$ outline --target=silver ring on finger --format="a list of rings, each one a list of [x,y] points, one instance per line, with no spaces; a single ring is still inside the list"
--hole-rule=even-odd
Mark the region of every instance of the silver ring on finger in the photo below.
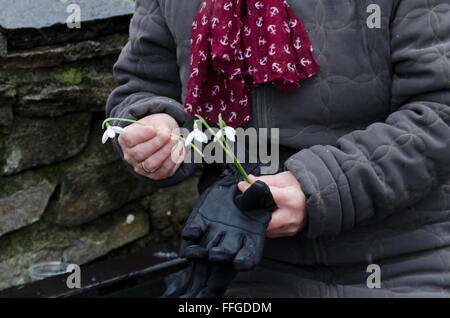
[[[154,172],[158,169],[147,169],[149,168],[145,167],[144,162],[141,162],[141,167],[143,170],[145,172],[149,174],[155,173]]]

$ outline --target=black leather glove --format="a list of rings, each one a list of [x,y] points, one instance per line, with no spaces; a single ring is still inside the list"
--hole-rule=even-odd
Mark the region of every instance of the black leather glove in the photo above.
[[[183,241],[180,250],[180,256],[192,260],[199,260],[208,259],[212,262],[223,262],[232,264],[237,271],[243,271],[252,269],[259,263],[262,257],[265,234],[267,226],[276,207],[268,186],[259,180],[253,183],[249,189],[242,194],[237,187],[237,183],[241,180],[241,176],[234,166],[230,165],[223,171],[223,177],[206,191],[200,198],[193,210],[182,232]],[[259,164],[247,165],[243,165],[248,173],[259,175]]]
[[[227,166],[220,179],[202,194],[196,204],[186,224],[182,234],[183,240],[180,250],[180,257],[186,256],[191,261],[187,269],[174,274],[165,279],[166,290],[162,297],[169,298],[218,298],[223,296],[227,288],[239,270],[249,270],[258,264],[262,257],[264,238],[267,225],[271,218],[271,214],[276,208],[273,198],[267,185],[262,182],[255,182],[245,193],[241,194],[237,187],[237,183],[241,180],[241,176],[234,166]],[[248,164],[243,166],[249,174],[259,175],[259,164]]]

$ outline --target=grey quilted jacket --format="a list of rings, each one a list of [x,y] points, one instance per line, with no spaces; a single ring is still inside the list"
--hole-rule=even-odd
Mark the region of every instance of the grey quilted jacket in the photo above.
[[[303,82],[302,88],[288,93],[277,90],[268,83],[252,90],[253,127],[279,127],[281,146],[296,149],[284,164],[298,179],[307,197],[308,226],[294,237],[266,240],[266,257],[292,269],[294,273],[289,280],[299,289],[290,296],[450,296],[450,2],[446,0],[288,0],[308,30],[320,68],[319,74]],[[130,26],[130,38],[113,69],[119,85],[112,93],[107,104],[107,116],[138,118],[154,113],[165,112],[174,117],[181,126],[191,127],[192,120],[182,109],[189,74],[191,22],[200,5],[201,0],[138,0]],[[174,176],[162,181],[145,181],[160,186],[167,186],[181,181],[194,171],[194,165],[184,164]],[[373,263],[381,267],[381,289],[370,289],[366,286],[367,266]],[[381,28],[368,28],[366,21],[370,14],[367,9],[372,4],[378,4],[381,10]]]

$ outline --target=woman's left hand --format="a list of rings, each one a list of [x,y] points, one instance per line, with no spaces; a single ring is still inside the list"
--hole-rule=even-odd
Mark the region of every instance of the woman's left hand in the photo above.
[[[269,175],[257,177],[250,175],[249,177],[251,181],[259,180],[265,182],[269,187],[273,196],[274,200],[278,207],[278,209],[273,212],[272,217],[267,229],[266,236],[272,238],[292,236],[296,234],[305,226],[307,218],[306,207],[306,199],[298,181],[291,172],[284,172],[273,175]],[[243,192],[251,186],[246,182],[242,181],[238,185],[239,190]]]

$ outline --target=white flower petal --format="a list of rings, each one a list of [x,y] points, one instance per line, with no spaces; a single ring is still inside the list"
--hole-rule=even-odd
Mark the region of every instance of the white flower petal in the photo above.
[[[113,138],[115,137],[115,133],[114,130],[110,127],[108,127],[106,131],[107,136],[112,139]]]
[[[230,141],[235,142],[236,138],[235,139],[236,132],[234,128],[230,127],[228,127],[228,126],[224,128],[225,132],[225,133],[227,137]]]
[[[202,142],[204,143],[208,143],[208,138],[206,134],[202,132],[202,136],[203,138]]]
[[[185,142],[185,146],[189,146],[190,145],[194,138],[194,132],[191,132],[186,138]]]
[[[203,137],[201,135],[201,131],[197,129],[194,129],[193,133],[194,135],[195,140],[199,141],[201,142]]]
[[[125,132],[125,129],[121,127],[117,126],[112,126],[110,127],[115,133],[120,134]]]
[[[109,138],[107,134],[107,131],[105,131],[102,137],[102,144],[105,144]]]
[[[203,143],[207,143],[208,139],[206,135],[206,134],[201,131],[197,129],[194,129],[194,136],[196,140]]]
[[[220,139],[222,136],[222,130],[218,130],[218,131],[215,135],[213,142],[215,142],[219,140],[220,140]]]

